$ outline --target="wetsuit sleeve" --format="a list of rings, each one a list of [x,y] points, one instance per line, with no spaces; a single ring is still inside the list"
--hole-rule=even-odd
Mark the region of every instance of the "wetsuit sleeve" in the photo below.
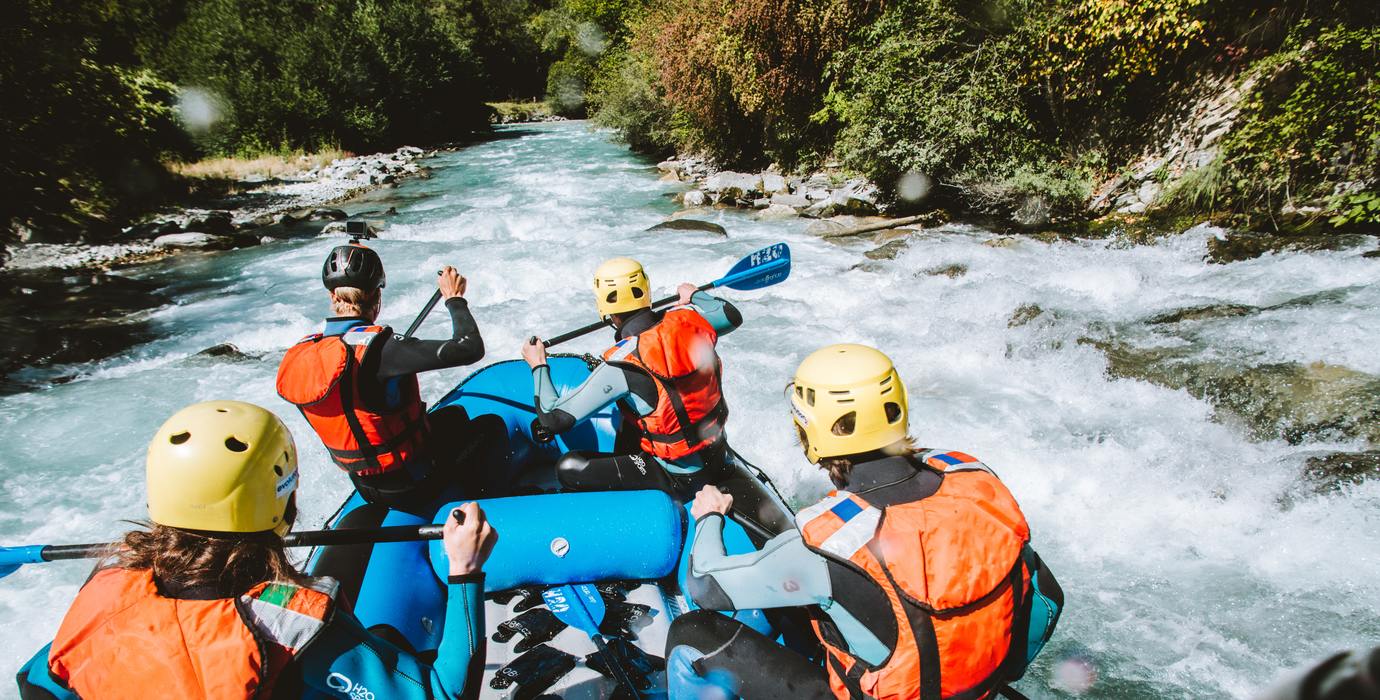
[[[724,516],[712,514],[698,520],[692,548],[687,582],[690,595],[703,609],[730,610],[810,605],[824,603],[831,599],[832,591],[826,560],[805,547],[798,531],[793,528],[768,541],[756,552],[734,555],[726,555],[722,534]]]
[[[722,336],[741,326],[743,321],[740,311],[731,303],[702,291],[696,291],[691,298],[691,302],[699,312],[711,325],[718,335]]]
[[[580,386],[564,395],[558,395],[551,378],[549,366],[541,364],[533,370],[534,398],[539,420],[544,428],[554,433],[563,432],[631,393],[628,376],[629,371],[611,364],[605,363],[595,368]]]
[[[425,340],[394,335],[386,339],[378,350],[380,354],[376,376],[381,381],[404,375],[471,364],[483,358],[485,351],[484,345],[475,320],[468,307],[467,301],[462,297],[454,297],[446,300],[445,305],[451,316],[452,326],[452,337],[447,340]]]
[[[343,611],[339,612],[315,641],[303,652],[299,661],[304,686],[330,697],[362,697],[415,699],[476,697],[485,659],[483,580],[449,584],[445,626],[435,665],[430,666],[365,630],[354,616]]]

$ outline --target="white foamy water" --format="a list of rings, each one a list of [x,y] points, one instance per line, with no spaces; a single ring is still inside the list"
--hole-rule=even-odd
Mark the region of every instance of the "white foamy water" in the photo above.
[[[1370,482],[1325,496],[1293,494],[1306,457],[1364,444],[1252,442],[1242,427],[1213,422],[1213,407],[1182,392],[1107,375],[1105,357],[1079,337],[1115,338],[1143,346],[1184,344],[1203,359],[1237,363],[1322,362],[1380,374],[1380,263],[1354,251],[1275,255],[1219,267],[1201,262],[1212,229],[1195,229],[1152,246],[1124,248],[1102,242],[989,244],[997,235],[962,225],[926,232],[895,260],[872,264],[862,256],[871,243],[830,244],[804,234],[805,220],[759,223],[734,210],[709,215],[729,230],[728,239],[683,232],[643,232],[676,209],[654,168],[578,123],[512,129],[511,136],[432,160],[435,176],[346,206],[352,212],[398,206],[400,213],[376,244],[389,271],[382,320],[404,328],[429,295],[437,266],[454,263],[470,280],[469,295],[492,361],[517,357],[521,340],[534,333],[548,336],[594,320],[589,274],[606,257],[628,254],[645,262],[658,294],[721,275],[739,256],[780,239],[791,243],[796,266],[789,282],[758,292],[730,293],[747,322],[722,342],[734,447],[767,470],[797,506],[823,494],[828,482],[800,456],[780,393],[799,360],[820,345],[848,341],[871,343],[893,356],[911,392],[912,431],[923,445],[966,450],[991,465],[1010,485],[1032,523],[1037,547],[1065,587],[1069,604],[1055,639],[1018,688],[1032,697],[1066,697],[1053,672],[1060,659],[1087,658],[1097,678],[1085,697],[1211,697],[1247,695],[1286,668],[1341,648],[1380,641],[1380,483]],[[301,527],[315,527],[336,507],[349,488],[299,416],[273,393],[273,376],[283,349],[318,325],[326,311],[319,262],[337,239],[318,239],[167,262],[134,273],[167,284],[175,303],[149,314],[159,339],[89,367],[54,369],[53,374],[81,373],[77,381],[0,399],[0,541],[7,544],[101,541],[122,531],[116,521],[143,517],[142,447],[164,417],[191,401],[233,397],[271,407],[293,427],[304,462]],[[28,566],[0,582],[0,665],[12,671],[51,636],[88,568],[76,562]],[[1245,316],[1194,321],[1182,335],[1142,321],[1173,310],[1213,303],[1277,308]],[[244,362],[191,357],[202,349],[227,341],[263,358]],[[436,399],[473,368],[423,375],[423,393]],[[1009,326],[1013,311],[1032,303],[1045,312],[1025,325]],[[599,351],[607,335],[575,341],[562,350]],[[447,332],[439,312],[422,328],[423,337]],[[926,273],[954,264],[967,268],[958,278]]]

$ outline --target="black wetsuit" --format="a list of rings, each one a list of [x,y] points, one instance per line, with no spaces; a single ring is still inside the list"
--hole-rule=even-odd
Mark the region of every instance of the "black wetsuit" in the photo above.
[[[498,416],[488,415],[471,418],[459,405],[432,412],[428,417],[426,444],[432,456],[420,466],[377,475],[366,476],[350,475],[357,489],[369,502],[431,515],[427,510],[440,495],[452,492],[469,497],[503,495],[508,480],[505,472],[484,468],[489,465],[507,464],[509,448],[507,426]],[[452,337],[445,340],[427,340],[393,335],[374,341],[359,369],[359,390],[367,407],[389,407],[395,405],[398,380],[409,375],[472,364],[483,358],[486,348],[464,297],[447,298],[445,306],[452,320]],[[327,319],[326,333],[330,334],[370,322],[360,317],[336,317]]]

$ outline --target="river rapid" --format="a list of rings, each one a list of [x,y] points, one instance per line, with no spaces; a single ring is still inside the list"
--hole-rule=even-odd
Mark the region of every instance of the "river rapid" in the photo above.
[[[1376,449],[1354,430],[1322,430],[1282,438],[1188,390],[1109,370],[1108,345],[1162,353],[1187,366],[1329,368],[1372,388],[1380,367],[1380,260],[1362,259],[1360,250],[1278,254],[1222,266],[1202,262],[1213,229],[1203,226],[1138,247],[1107,240],[1042,243],[955,224],[916,235],[895,260],[868,261],[866,241],[837,245],[803,233],[807,220],[757,222],[741,210],[712,212],[729,237],[681,231],[644,232],[676,210],[677,183],[659,182],[655,168],[581,122],[505,128],[504,137],[432,159],[433,177],[373,193],[344,207],[352,213],[398,207],[375,246],[389,270],[382,320],[403,328],[431,294],[437,267],[451,263],[469,278],[468,297],[487,344],[487,362],[517,357],[522,338],[549,335],[595,320],[589,278],[601,259],[624,254],[644,261],[659,297],[683,281],[711,280],[753,249],[784,239],[795,253],[790,280],[763,291],[726,294],[742,309],[746,324],[722,342],[731,444],[768,472],[797,508],[826,493],[828,481],[800,456],[781,391],[801,358],[823,344],[846,341],[873,344],[892,356],[911,393],[911,428],[921,445],[966,450],[991,466],[1010,486],[1032,524],[1035,545],[1067,591],[1067,608],[1054,640],[1017,688],[1033,697],[1242,697],[1267,684],[1283,670],[1345,647],[1380,643],[1380,479],[1309,488],[1301,475],[1312,456]],[[347,494],[348,485],[299,415],[273,392],[275,368],[284,350],[327,315],[319,261],[340,238],[317,238],[166,261],[124,273],[162,285],[173,302],[143,315],[155,339],[97,363],[30,371],[28,379],[75,374],[74,380],[0,398],[0,544],[104,541],[123,531],[119,520],[142,518],[144,444],[164,418],[189,402],[225,398],[252,401],[278,412],[294,430],[303,465],[300,529],[319,526]],[[89,567],[81,563],[30,565],[0,582],[0,668],[7,676],[51,637]],[[474,368],[424,374],[423,396],[436,399]],[[1198,307],[1255,309],[1164,322],[1164,314]],[[249,358],[195,357],[203,348],[229,342]],[[596,333],[561,349],[598,352],[609,337]],[[449,329],[438,311],[419,335],[437,337]]]

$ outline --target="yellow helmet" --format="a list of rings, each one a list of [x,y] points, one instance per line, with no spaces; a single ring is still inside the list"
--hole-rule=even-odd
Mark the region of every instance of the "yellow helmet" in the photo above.
[[[812,464],[823,458],[857,454],[886,448],[907,438],[907,402],[905,389],[891,360],[878,350],[858,344],[838,344],[821,348],[810,355],[799,365],[792,385],[788,387],[794,421],[800,433],[806,456]]]
[[[231,533],[253,533],[271,531],[284,536],[291,526],[287,511],[298,482],[296,449],[288,429],[274,414],[258,406],[238,401],[211,401],[191,405],[175,413],[159,429],[148,447],[146,466],[149,517],[156,524],[184,529]]]
[[[620,257],[605,261],[595,270],[594,287],[598,312],[601,317],[650,307],[651,303],[649,280],[641,264],[633,259]]]

